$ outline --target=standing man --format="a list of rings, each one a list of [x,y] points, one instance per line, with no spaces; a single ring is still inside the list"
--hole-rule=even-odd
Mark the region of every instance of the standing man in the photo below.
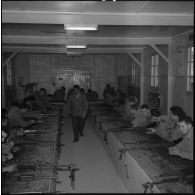
[[[88,108],[88,104],[87,100],[86,95],[84,95],[81,91],[80,93],[80,89],[79,85],[74,85],[73,88],[73,93],[68,99],[68,105],[67,105],[72,118],[72,122],[73,128],[74,138],[73,142],[77,142],[79,139],[79,133],[80,135],[80,136],[84,136],[83,131],[85,123],[85,120]]]

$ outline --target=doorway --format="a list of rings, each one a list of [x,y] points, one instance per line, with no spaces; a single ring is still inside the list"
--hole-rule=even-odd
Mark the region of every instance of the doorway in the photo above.
[[[91,88],[91,73],[90,71],[82,70],[60,70],[55,73],[55,88],[58,89],[62,87],[63,85],[66,89],[66,91],[67,91],[74,86],[72,85],[78,84],[80,87],[85,89],[86,90],[90,88]]]

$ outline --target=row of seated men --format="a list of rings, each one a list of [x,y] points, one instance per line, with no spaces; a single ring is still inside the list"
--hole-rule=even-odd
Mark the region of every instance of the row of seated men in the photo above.
[[[53,109],[54,108],[46,97],[46,91],[43,87],[38,91],[36,91],[29,96],[25,97],[22,102],[14,102],[8,110],[2,108],[1,118],[2,118],[1,128],[2,142],[2,155],[1,153],[2,161],[2,172],[11,172],[16,171],[17,167],[16,163],[12,162],[14,158],[15,153],[21,150],[22,149],[14,144],[15,140],[19,135],[20,137],[24,135],[28,132],[27,128],[35,124],[44,122],[41,119],[40,115],[34,114],[31,110],[35,111],[35,110],[39,113],[46,113],[49,109]]]
[[[104,94],[106,104],[110,106],[113,110],[118,112],[125,120],[129,121],[130,127],[146,127],[146,134],[151,134],[155,133],[171,143],[171,147],[168,148],[170,155],[177,155],[181,157],[186,159],[193,160],[193,122],[191,117],[186,115],[182,108],[178,106],[174,106],[170,107],[170,115],[166,116],[161,114],[160,110],[156,109],[150,109],[147,103],[140,106],[139,107],[137,98],[133,96],[127,97],[119,91],[114,94],[113,91],[111,94],[108,89]]]
[[[9,110],[2,109],[2,122],[1,126],[2,130],[2,158],[3,166],[2,171],[5,172],[14,171],[16,167],[14,164],[6,166],[6,162],[14,158],[14,153],[21,149],[14,146],[14,140],[17,136],[21,136],[25,134],[25,129],[37,123],[43,122],[39,116],[33,113],[35,110],[41,113],[45,113],[49,110],[54,108],[51,102],[64,101],[65,95],[65,87],[60,88],[62,89],[57,89],[52,96],[48,95],[46,89],[42,88],[38,91],[33,92],[30,96],[25,97],[22,102],[14,102]],[[83,89],[80,90],[89,98],[89,101],[98,101],[98,96],[96,92],[89,89],[87,94]],[[69,90],[68,99],[73,91]]]

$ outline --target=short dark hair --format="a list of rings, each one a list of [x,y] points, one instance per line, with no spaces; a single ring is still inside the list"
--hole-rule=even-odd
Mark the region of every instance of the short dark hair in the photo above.
[[[151,112],[152,115],[156,117],[157,117],[161,116],[161,112],[157,109],[152,109]]]
[[[181,107],[177,106],[172,106],[171,108],[170,106],[170,111],[174,114],[172,115],[178,116],[180,122],[181,119],[185,117],[185,113]]]
[[[143,104],[143,106],[142,104],[140,108],[143,109],[148,109],[146,110],[150,109],[148,104]]]
[[[62,85],[61,89],[65,90],[67,89],[63,86]]]
[[[90,89],[88,89],[87,92],[90,93],[93,91]]]
[[[73,85],[73,89],[80,89],[80,86],[76,84],[77,85]]]
[[[186,116],[182,118],[181,117],[180,122],[185,122],[187,124],[191,124],[193,127],[193,121],[191,117],[190,116]]]

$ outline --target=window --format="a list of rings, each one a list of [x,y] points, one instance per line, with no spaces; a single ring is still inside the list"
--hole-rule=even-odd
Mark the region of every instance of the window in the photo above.
[[[194,57],[194,47],[189,47],[188,49],[188,53],[187,68],[187,90],[188,92],[192,92],[193,90],[193,73]]]
[[[132,65],[132,85],[136,85],[136,72],[135,65]]]
[[[153,55],[151,58],[151,63],[152,61],[151,66],[151,87],[159,87],[159,55]]]
[[[6,69],[7,68],[6,72],[7,70],[7,85],[12,85],[12,76],[11,63],[9,60],[7,63]]]

